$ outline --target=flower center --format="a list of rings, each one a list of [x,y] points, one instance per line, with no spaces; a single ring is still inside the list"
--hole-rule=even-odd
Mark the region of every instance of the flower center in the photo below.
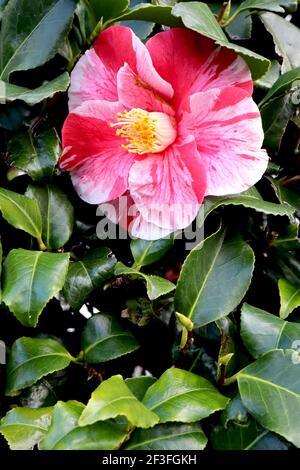
[[[166,114],[159,112],[148,112],[138,108],[134,108],[127,112],[117,114],[117,122],[110,124],[113,127],[118,127],[116,130],[116,135],[125,139],[127,143],[120,146],[131,153],[141,154],[152,153],[158,153],[164,150],[175,141],[177,134],[175,126],[175,120]]]

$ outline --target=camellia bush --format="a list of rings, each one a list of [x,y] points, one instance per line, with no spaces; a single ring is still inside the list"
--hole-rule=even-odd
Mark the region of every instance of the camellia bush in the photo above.
[[[0,0],[0,127],[1,163],[0,180],[1,286],[0,326],[0,448],[16,450],[259,450],[285,450],[300,446],[300,250],[298,235],[300,203],[300,54],[300,11],[296,0],[247,0],[240,2],[152,0]]]

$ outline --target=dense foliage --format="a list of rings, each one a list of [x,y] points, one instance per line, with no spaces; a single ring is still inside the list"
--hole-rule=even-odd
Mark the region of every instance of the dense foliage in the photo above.
[[[241,2],[178,2],[174,0],[154,0],[148,3],[134,0],[0,0],[0,131],[1,135],[0,228],[3,260],[0,317],[0,417],[1,447],[15,449],[148,449],[287,449],[300,446],[300,362],[298,354],[300,343],[300,248],[298,237],[300,200],[299,180],[300,100],[300,18],[296,0],[246,0]],[[101,30],[118,22],[129,25],[142,40],[164,28],[179,25],[192,29],[241,54],[248,64],[255,82],[254,100],[259,104],[265,133],[264,145],[270,157],[269,169],[256,187],[235,196],[206,198],[198,223],[204,227],[205,240],[189,251],[184,237],[152,241],[97,238],[96,229],[100,219],[95,207],[80,200],[74,190],[68,174],[59,171],[61,127],[68,113],[67,96],[71,70],[82,53],[90,47]]]

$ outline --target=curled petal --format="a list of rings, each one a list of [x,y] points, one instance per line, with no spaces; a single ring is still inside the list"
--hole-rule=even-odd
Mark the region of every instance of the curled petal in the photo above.
[[[162,97],[144,82],[134,73],[128,64],[125,64],[118,72],[117,80],[118,86],[118,97],[120,102],[129,109],[134,108],[140,108],[149,112],[163,112],[169,115],[174,115],[174,110]]]
[[[118,101],[117,84],[117,74],[119,69],[126,63],[130,66],[134,73],[136,73],[139,77],[159,94],[167,99],[173,97],[173,91],[172,86],[159,76],[153,65],[149,52],[142,42],[137,38],[131,29],[123,26],[114,26],[107,29],[100,34],[94,46],[94,48],[86,52],[76,65],[71,76],[71,86],[69,92],[69,105],[70,111],[84,102],[88,100],[101,100]]]

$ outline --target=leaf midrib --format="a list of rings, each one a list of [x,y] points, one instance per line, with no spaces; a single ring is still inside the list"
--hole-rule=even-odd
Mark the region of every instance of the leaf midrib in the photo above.
[[[27,37],[22,42],[17,48],[14,53],[6,64],[0,75],[0,79],[6,78],[5,77],[5,72],[9,65],[13,60],[24,45],[31,37],[33,34],[41,24],[47,20],[47,18],[56,8],[63,0],[58,0],[58,1],[46,14],[33,29]],[[1,39],[1,50],[3,46],[3,41]],[[13,70],[10,71],[13,72]]]
[[[70,359],[67,353],[49,353],[51,354],[46,354],[34,356],[24,362],[20,364],[10,371],[9,370],[8,376],[14,375],[16,371],[21,367],[22,367],[27,364],[27,363],[38,359],[47,357],[52,356],[62,356],[71,361],[71,357]]]
[[[170,397],[166,398],[166,399],[161,401],[150,408],[148,409],[152,410],[155,409],[159,407],[163,404],[167,402],[177,398],[183,395],[189,395],[190,393],[206,391],[209,391],[213,393],[218,393],[217,390],[215,390],[209,387],[202,387],[204,388],[197,387],[199,388],[187,390],[183,392],[173,395]]]
[[[215,266],[216,261],[219,255],[222,248],[225,234],[224,233],[219,241],[219,245],[215,255],[208,271],[204,278],[201,288],[200,288],[195,300],[187,315],[188,318],[191,318],[196,308],[199,301],[199,299],[207,283],[209,277],[212,271]],[[205,247],[205,242],[201,248],[202,251]],[[215,235],[218,236],[218,233]]]
[[[92,349],[96,347],[100,344],[115,337],[119,337],[126,336],[130,338],[131,339],[133,339],[133,337],[130,333],[122,332],[123,333],[113,334],[112,334],[106,337],[96,341],[85,349],[85,354],[89,354],[87,353]]]
[[[243,373],[239,373],[238,376],[238,378],[248,378],[248,379],[264,383],[271,387],[276,388],[296,397],[296,398],[300,400],[300,394],[297,393],[282,386],[267,380],[254,375],[253,376],[248,374]]]
[[[199,430],[189,430],[191,431],[186,431],[181,433],[171,434],[165,434],[155,438],[149,439],[142,441],[137,444],[130,447],[128,447],[128,450],[134,449],[148,443],[156,442],[157,441],[161,441],[169,439],[173,439],[179,437],[187,435],[195,434],[199,434],[204,437],[204,435],[203,431]]]

